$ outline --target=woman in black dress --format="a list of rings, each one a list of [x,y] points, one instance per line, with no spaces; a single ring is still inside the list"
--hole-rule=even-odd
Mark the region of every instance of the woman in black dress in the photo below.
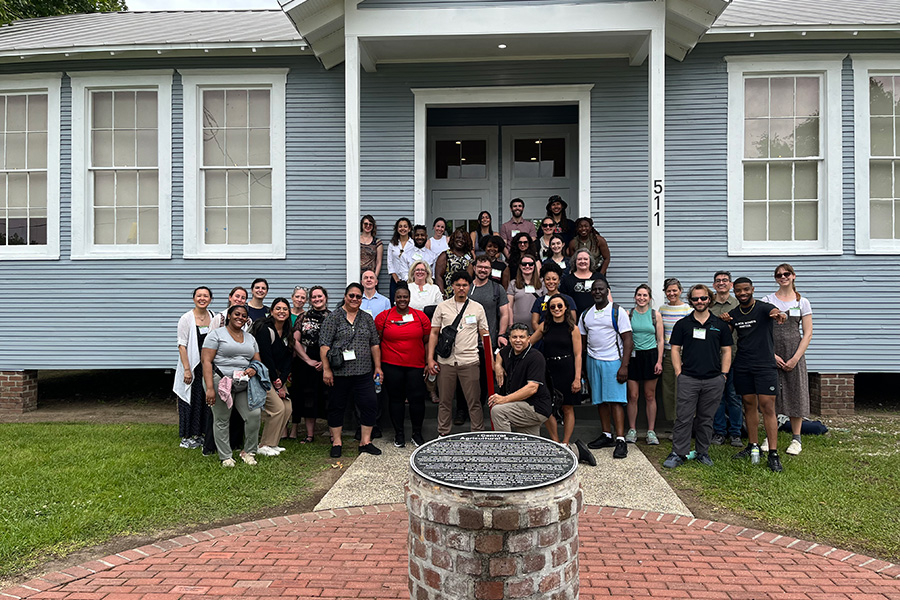
[[[562,412],[564,426],[563,439],[559,438],[556,418],[552,414],[545,423],[551,440],[567,445],[570,443],[574,428],[574,406],[581,403],[582,354],[582,342],[579,330],[563,296],[557,292],[548,301],[543,323],[530,338],[532,345],[543,339],[543,350],[550,379],[547,384],[552,384],[553,388],[562,394],[563,399]]]
[[[310,287],[309,294],[310,307],[295,323],[293,335],[294,341],[294,359],[292,371],[292,386],[297,403],[293,411],[295,422],[304,417],[306,428],[306,437],[300,443],[310,443],[314,441],[315,423],[317,418],[327,417],[326,408],[327,388],[323,382],[323,368],[319,356],[319,332],[322,323],[331,312],[327,307],[328,298],[327,291],[321,286]]]

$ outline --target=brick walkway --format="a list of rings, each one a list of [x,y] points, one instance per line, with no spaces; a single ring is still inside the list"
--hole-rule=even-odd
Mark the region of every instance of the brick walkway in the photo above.
[[[168,540],[50,574],[17,587],[0,591],[0,599],[131,600],[218,599],[270,600],[282,599],[407,598],[406,513],[403,505],[382,505],[356,509],[339,509],[247,523]],[[837,549],[743,528],[678,516],[589,506],[580,518],[580,576],[582,600],[604,597],[626,598],[703,598],[807,600],[900,600],[900,566]]]

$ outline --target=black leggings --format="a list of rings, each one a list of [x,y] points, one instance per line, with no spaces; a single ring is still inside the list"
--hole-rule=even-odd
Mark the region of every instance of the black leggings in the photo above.
[[[388,395],[390,417],[395,433],[404,433],[405,400],[408,400],[410,418],[413,433],[420,433],[423,425],[425,413],[425,400],[428,394],[424,382],[424,369],[420,367],[406,367],[382,363],[385,379],[384,388]]]
[[[328,425],[332,428],[342,427],[344,423],[344,416],[347,406],[351,400],[355,400],[359,415],[359,421],[362,426],[372,426],[376,424],[378,405],[372,371],[363,375],[349,376],[335,376],[333,386],[329,396],[328,417]]]

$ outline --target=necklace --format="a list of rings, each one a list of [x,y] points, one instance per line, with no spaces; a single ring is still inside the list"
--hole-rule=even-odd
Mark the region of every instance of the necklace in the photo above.
[[[750,306],[749,310],[745,312],[741,306],[739,304],[739,309],[741,313],[741,314],[746,315],[751,313],[755,305],[755,299],[752,304]]]

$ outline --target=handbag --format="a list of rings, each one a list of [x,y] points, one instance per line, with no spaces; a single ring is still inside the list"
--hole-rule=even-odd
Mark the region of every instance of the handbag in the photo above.
[[[443,327],[440,332],[436,347],[436,354],[442,358],[449,358],[452,354],[456,339],[458,327],[468,303],[468,298],[450,326]]]
[[[328,349],[326,355],[331,369],[338,369],[342,367],[344,363],[343,349],[335,347]]]

